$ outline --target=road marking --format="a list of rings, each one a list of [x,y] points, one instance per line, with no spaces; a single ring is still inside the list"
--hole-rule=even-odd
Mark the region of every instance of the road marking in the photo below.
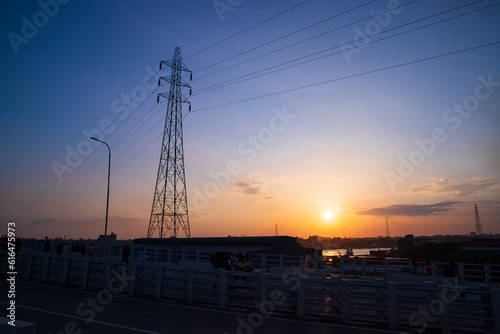
[[[52,314],[65,317],[73,318],[84,321],[89,324],[92,323],[96,323],[109,326],[121,328],[145,333],[154,334],[162,334],[158,332],[146,331],[148,330],[139,329],[127,326],[120,325],[106,322],[95,320],[88,322],[88,319],[86,318],[61,313],[32,307],[21,305],[16,304],[16,307],[28,309]],[[0,301],[0,303],[5,304],[9,304],[6,302]]]
[[[331,327],[366,331],[390,334],[398,333],[397,331],[386,329],[381,329],[352,325],[345,325],[333,323],[326,323],[312,320],[306,321],[281,317],[275,313],[273,316],[265,317],[265,319],[288,322],[303,323],[307,322],[308,324]],[[167,306],[204,311],[210,311],[210,312],[231,314],[237,316],[244,316],[250,313],[251,309],[247,310],[249,312],[240,312],[228,310],[223,310],[193,306],[171,303],[167,300],[160,304]],[[53,286],[31,282],[21,282],[25,284],[34,285],[49,288],[58,289],[87,294],[96,294],[96,293],[89,291],[73,289],[69,289],[64,287]],[[122,299],[132,301],[147,303],[158,305],[158,302],[151,301],[132,298],[125,296],[117,295],[113,294],[113,298]],[[86,320],[85,318],[80,318],[75,316],[65,315],[66,316]],[[138,330],[144,332],[158,334],[155,332],[151,332],[142,330]],[[57,313],[50,311],[44,311],[51,313]],[[27,309],[31,307],[23,306]],[[121,325],[114,325],[118,327]],[[98,322],[97,320],[92,322]],[[127,328],[129,327],[121,326]],[[133,330],[137,330],[135,329],[131,328]]]

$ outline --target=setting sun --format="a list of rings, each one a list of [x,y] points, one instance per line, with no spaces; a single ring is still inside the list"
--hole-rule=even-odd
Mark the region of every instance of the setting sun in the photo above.
[[[500,52],[499,26],[500,1],[479,8],[480,1],[400,1],[396,10],[395,1],[337,1],[169,1],[169,10],[158,16],[157,1],[99,1],[99,11],[85,1],[73,1],[63,10],[64,1],[44,0],[25,8],[26,1],[4,1],[4,31],[2,85],[6,92],[0,100],[0,131],[3,141],[0,169],[0,235],[8,233],[6,223],[15,222],[16,238],[94,239],[113,232],[119,240],[153,237],[297,236],[352,237],[387,236],[387,224],[391,236],[421,236],[466,234],[476,230],[474,203],[480,212],[483,233],[500,233],[500,162],[498,148],[500,141],[500,63],[494,55]],[[395,34],[365,43],[358,41],[394,28],[393,24],[414,23],[456,10],[462,11],[450,21],[435,21],[403,38]],[[373,18],[362,24],[352,20],[383,11],[385,16]],[[78,88],[67,84],[69,66],[78,79]],[[75,91],[94,98],[73,104]],[[32,66],[31,59],[42,54],[44,66]],[[143,46],[123,53],[125,43]],[[101,57],[91,51],[106,46],[106,53]],[[118,58],[128,67],[113,66]],[[325,21],[334,17],[336,29]],[[471,3],[470,12],[458,5]],[[295,46],[307,40],[307,48]],[[44,89],[38,89],[37,82],[44,82]],[[192,20],[181,20],[187,12]],[[452,32],[462,38],[448,38]]]
[[[332,212],[328,211],[329,212],[325,212],[323,215],[323,217],[326,221],[330,221],[334,218],[334,214]]]

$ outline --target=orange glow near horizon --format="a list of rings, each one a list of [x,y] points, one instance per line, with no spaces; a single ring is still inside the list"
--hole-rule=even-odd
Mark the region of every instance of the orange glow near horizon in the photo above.
[[[277,224],[279,236],[369,237],[386,236],[386,216],[391,236],[450,234],[468,234],[475,230],[474,203],[478,206],[484,233],[500,234],[500,112],[500,71],[498,34],[500,7],[471,12],[461,24],[430,25],[406,38],[390,38],[346,52],[313,56],[339,46],[342,40],[355,45],[359,34],[351,29],[353,16],[386,10],[385,2],[366,1],[366,8],[353,7],[350,1],[309,1],[306,6],[274,15],[287,1],[260,9],[259,1],[248,1],[233,12],[226,12],[228,25],[218,20],[211,1],[170,1],[166,15],[158,15],[155,1],[103,1],[97,11],[82,1],[74,1],[64,16],[50,21],[50,26],[30,44],[11,42],[14,50],[5,53],[0,120],[3,143],[0,170],[0,228],[6,233],[6,222],[15,221],[17,236],[33,238],[96,238],[104,233],[107,197],[107,171],[110,166],[109,207],[107,233],[115,233],[119,239],[144,238],[147,234],[156,183],[171,180],[185,181],[191,237],[274,236]],[[157,71],[159,61],[172,58],[175,43],[182,41],[183,66],[193,70],[194,78],[182,86],[183,106],[172,108],[172,101],[157,98],[159,93],[167,97],[171,84],[161,79],[171,73],[168,65]],[[409,22],[455,9],[454,1],[419,1],[393,18],[399,22]],[[176,152],[174,173],[158,175],[160,159],[165,158],[165,120],[178,119],[182,113],[182,131],[176,129]],[[19,30],[19,15],[27,11],[20,1],[10,1],[4,24]],[[317,35],[323,28],[301,31],[336,13],[334,24],[348,28]],[[181,182],[165,191],[169,208],[175,192],[185,189]],[[109,165],[106,145],[90,140],[91,135],[105,142],[113,154]],[[295,47],[294,41],[313,35],[305,47]],[[43,55],[43,66],[31,66],[38,56]],[[81,17],[91,17],[91,23],[82,28]],[[68,67],[77,80],[68,85]],[[84,95],[83,103],[75,103],[75,95]],[[92,51],[105,46],[107,51],[99,55]],[[122,51],[126,43],[139,46]],[[181,20],[187,12],[193,19]],[[344,15],[354,9],[360,13]],[[247,14],[244,21],[235,20]]]
[[[191,235],[196,237],[253,236],[274,235],[276,223],[280,235],[296,236],[306,238],[313,235],[328,237],[368,237],[385,236],[386,224],[384,215],[362,214],[361,211],[376,207],[387,207],[386,203],[397,203],[390,197],[384,201],[379,200],[377,195],[371,201],[369,196],[354,203],[340,200],[339,196],[325,195],[313,191],[313,185],[301,184],[300,190],[294,189],[282,184],[268,182],[270,185],[260,191],[265,195],[251,195],[230,189],[223,190],[202,210],[193,208],[190,212]],[[474,229],[473,208],[466,205],[459,205],[448,213],[417,216],[392,216],[389,225],[392,236],[403,236],[407,234],[423,235],[444,234],[466,234]],[[94,206],[100,210],[93,212],[89,211],[78,219],[72,218],[71,212],[77,208],[70,208],[54,221],[42,221],[28,225],[29,229],[23,228],[24,224],[19,225],[20,236],[42,238],[46,235],[50,238],[59,237],[78,238],[96,238],[104,232],[104,208],[102,204],[79,202],[79,206]],[[135,199],[135,206],[115,200],[111,200],[108,233],[114,232],[121,239],[145,238],[149,220],[149,209],[138,209],[149,204],[149,200],[143,197],[141,202]],[[487,209],[480,208],[483,220],[483,229],[489,233]],[[349,193],[355,185],[351,185],[345,194]],[[303,194],[310,195],[305,201]],[[339,186],[336,191],[342,192]],[[454,226],[452,231],[448,226]]]

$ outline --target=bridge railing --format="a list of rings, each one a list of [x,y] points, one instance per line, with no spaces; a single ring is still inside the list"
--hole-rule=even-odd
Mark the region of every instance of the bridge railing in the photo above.
[[[367,259],[345,258],[334,258],[328,256],[324,257],[325,270],[334,274],[363,276],[386,277],[390,275],[410,275],[411,261],[407,260],[393,259]],[[487,263],[483,264],[472,264],[459,262],[454,264],[454,268],[457,275],[461,282],[471,282],[491,284],[494,283],[500,283],[500,265]],[[444,267],[448,266],[448,263],[431,261],[431,266],[433,270],[432,276],[442,276],[442,271]],[[425,262],[416,261],[416,265],[419,276],[423,276],[424,272]]]
[[[273,267],[270,271],[241,272],[178,266],[167,263],[150,263],[126,265],[121,263],[95,259],[47,256],[32,253],[29,259],[20,257],[18,272],[20,278],[42,283],[151,298],[159,301],[170,300],[192,305],[214,307],[221,310],[238,308],[246,310],[264,318],[273,313],[292,315],[300,319],[312,318],[347,324],[356,323],[379,324],[392,329],[440,329],[442,333],[500,333],[500,291],[495,284],[480,284],[476,283],[457,285],[455,281],[427,282],[388,282],[385,278],[365,276],[355,280],[345,275],[333,275],[325,270],[306,270],[299,266],[285,267]],[[480,267],[463,265],[464,276],[475,271],[480,271]]]
[[[19,274],[25,276],[29,273],[30,277],[45,281],[59,281],[61,270],[66,272],[68,264],[62,259],[69,258],[80,263],[79,269],[72,269],[68,278],[69,282],[79,283],[77,273],[73,274],[74,271],[85,271],[85,261],[89,260],[96,261],[103,258],[82,256],[78,253],[70,253],[65,256],[58,256],[43,252],[30,252],[28,253],[21,253],[16,256],[17,267],[21,268]],[[377,259],[335,258],[324,256],[322,264],[322,269],[331,274],[350,275],[357,277],[364,277],[368,276],[389,278],[398,275],[409,275],[411,262],[407,260],[393,259],[381,260]],[[500,264],[473,264],[460,262],[455,264],[455,271],[460,282],[495,284],[500,284]],[[155,260],[155,256],[168,261],[161,261],[167,264],[176,265],[187,262],[203,263],[205,268],[210,268],[210,252],[171,250],[156,250],[149,253],[152,260]],[[276,267],[304,267],[304,256],[295,256],[271,254],[252,254],[252,261],[256,269],[269,270]],[[448,265],[447,263],[431,262],[434,277],[442,276],[442,268]],[[7,264],[6,253],[2,253],[0,267],[5,273]],[[424,262],[417,262],[418,276],[424,276]],[[52,255],[50,267],[59,268],[48,273],[49,263],[44,262]]]
[[[156,261],[177,264],[182,261],[210,262],[211,252],[196,250],[167,249],[151,246],[146,246],[145,248],[150,258]],[[251,256],[255,268],[262,269],[269,269],[273,267],[280,267],[298,265],[303,265],[304,261],[304,256],[299,256],[276,254],[252,253]],[[132,247],[132,256],[138,257],[142,246],[136,245]],[[235,258],[236,253],[231,256]]]

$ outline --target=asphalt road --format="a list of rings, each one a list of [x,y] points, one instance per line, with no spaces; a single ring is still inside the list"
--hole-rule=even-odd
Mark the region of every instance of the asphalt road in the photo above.
[[[360,327],[336,325],[323,322],[304,321],[277,317],[261,317],[244,313],[180,305],[78,290],[25,282],[17,280],[16,285],[16,319],[36,323],[38,327],[37,333],[50,333],[55,334],[66,333],[76,334],[99,333],[109,334],[114,333],[127,334],[150,333],[213,333],[228,334],[291,333],[320,334],[324,333],[347,334],[395,333],[397,332]],[[0,279],[0,306],[3,311],[0,315],[5,317],[8,300],[7,292],[8,286],[5,278]]]

